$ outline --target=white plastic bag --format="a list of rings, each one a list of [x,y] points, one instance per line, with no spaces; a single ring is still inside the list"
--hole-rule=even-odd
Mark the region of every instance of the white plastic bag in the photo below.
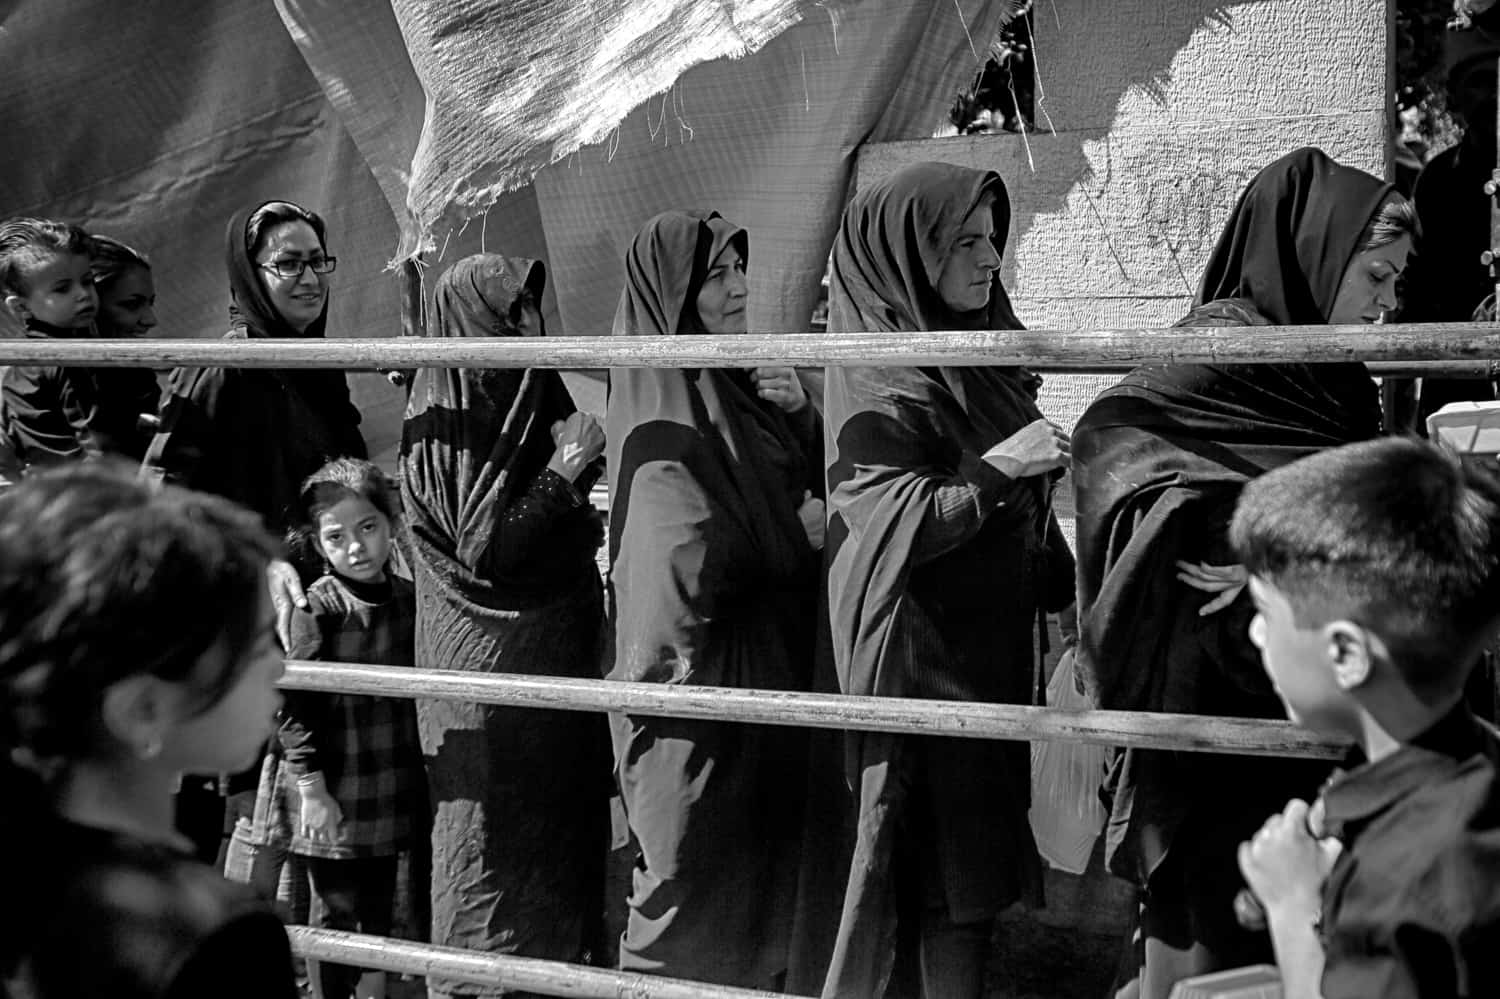
[[[1109,747],[1060,741],[1034,742],[1031,749],[1031,795],[1030,821],[1039,852],[1051,866],[1082,875],[1107,816],[1098,794],[1106,769]],[[1062,710],[1083,710],[1092,707],[1075,686],[1075,658],[1072,648],[1063,654],[1047,686],[1047,707]]]

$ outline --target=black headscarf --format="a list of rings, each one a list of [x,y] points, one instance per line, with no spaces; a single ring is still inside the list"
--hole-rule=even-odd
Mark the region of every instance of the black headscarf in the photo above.
[[[249,222],[254,215],[267,205],[281,202],[268,202],[239,211],[230,220],[226,234],[226,264],[230,287],[230,337],[310,339],[324,339],[330,296],[326,298],[320,315],[304,330],[298,331],[286,321],[272,303],[260,278],[249,240]],[[334,422],[346,422],[352,409],[358,423],[358,413],[352,403],[345,373],[335,369],[287,369],[273,372],[277,378],[300,394],[305,402]],[[309,223],[326,255],[326,227],[320,216],[309,212],[313,221]]]
[[[807,460],[780,410],[758,399],[743,371],[630,368],[611,371],[606,433],[612,495],[609,540],[616,613],[616,675],[623,680],[666,680],[679,670],[694,669],[698,683],[718,683],[711,664],[696,658],[727,601],[755,586],[801,577],[814,556],[796,513]],[[615,335],[672,335],[702,330],[692,303],[711,263],[731,244],[747,255],[747,234],[713,213],[673,211],[652,218],[637,235],[626,256],[626,282],[614,322]]]
[[[545,369],[465,369],[423,368],[416,373],[403,426],[402,471],[409,518],[418,557],[428,562],[438,576],[473,599],[488,602],[505,596],[517,581],[500,578],[488,559],[507,512],[545,466],[554,449],[550,426],[574,413],[576,407],[557,372]],[[435,293],[435,314],[428,335],[442,338],[520,336],[512,315],[524,295],[539,304],[545,284],[545,266],[538,261],[487,254],[462,258],[440,277]]]
[[[1358,250],[1364,230],[1396,188],[1363,171],[1339,164],[1317,148],[1303,147],[1270,164],[1253,179],[1239,199],[1207,265],[1195,305],[1229,298],[1248,299],[1272,325],[1326,324],[1345,272]]]
[[[1374,436],[1381,426],[1377,392],[1362,363],[1144,366],[1101,395],[1083,416],[1074,438],[1074,471],[1078,509],[1079,605],[1082,640],[1079,660],[1103,707],[1142,710],[1195,710],[1196,684],[1176,687],[1163,665],[1167,645],[1184,646],[1162,615],[1191,596],[1175,579],[1174,559],[1231,561],[1221,537],[1239,490],[1248,479],[1314,451]],[[1369,224],[1394,189],[1369,174],[1338,164],[1317,149],[1302,148],[1263,168],[1240,198],[1209,262],[1195,311],[1178,325],[1219,326],[1326,323],[1345,273]],[[1235,657],[1229,648],[1209,656],[1221,667]],[[1263,687],[1253,663],[1241,682]],[[1179,681],[1188,684],[1195,670],[1183,667]],[[1237,648],[1246,644],[1241,634],[1226,639]]]

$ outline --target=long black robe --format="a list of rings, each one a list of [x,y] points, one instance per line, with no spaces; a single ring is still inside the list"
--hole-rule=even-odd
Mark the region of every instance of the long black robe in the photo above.
[[[830,519],[828,554],[831,642],[840,688],[850,694],[1027,704],[1031,700],[1038,608],[1071,604],[1072,563],[1049,509],[1050,483],[1046,476],[1012,480],[981,460],[984,451],[1041,417],[1034,400],[1035,378],[1018,368],[854,368],[828,368],[825,389]],[[851,733],[846,739],[849,774],[858,798],[857,838],[825,996],[879,996],[891,975],[897,921],[896,883],[902,863],[917,867],[924,905],[945,907],[951,920],[963,923],[987,919],[1018,898],[1038,896],[1041,866],[1028,824],[1029,754],[1028,744]],[[847,209],[834,249],[829,331],[1019,328],[997,273],[987,310],[959,315],[946,307],[935,290],[944,259],[965,219],[986,193],[994,195],[995,249],[1003,254],[1010,209],[999,175],[935,163],[912,166],[857,194]]]
[[[610,544],[616,656],[608,676],[617,680],[743,688],[808,689],[819,565],[796,511],[816,479],[818,426],[811,406],[793,418],[758,398],[743,371],[619,369],[611,372],[607,435],[612,494]],[[786,969],[801,820],[806,737],[796,729],[664,718],[615,716],[616,766],[629,824],[639,844],[620,967],[729,985],[768,987]],[[627,281],[615,319],[615,334],[672,334],[698,329],[692,304],[709,265],[731,243],[746,251],[745,233],[716,216],[669,212],[647,223],[626,255]]]
[[[415,664],[421,668],[581,677],[597,675],[603,622],[602,585],[592,557],[603,539],[599,515],[582,494],[558,505],[549,499],[573,489],[545,467],[554,449],[549,428],[575,407],[556,371],[423,369],[417,373],[406,412],[401,455],[403,499],[410,528],[417,604]],[[480,951],[579,962],[600,946],[609,795],[607,726],[598,714],[418,700],[419,727],[434,809],[432,905],[434,943]],[[518,336],[509,310],[525,289],[539,300],[544,272],[539,263],[481,254],[458,261],[439,280],[432,336]],[[503,991],[434,979],[428,984],[434,995],[501,995]]]
[[[1247,480],[1314,451],[1375,436],[1381,427],[1376,387],[1362,364],[1147,367],[1139,368],[1088,407],[1074,435],[1080,637],[1078,665],[1101,708],[1265,717],[1284,714],[1246,634],[1253,611],[1245,594],[1227,609],[1204,619],[1197,611],[1212,598],[1177,581],[1175,561],[1234,563],[1226,532],[1239,491]],[[1243,193],[1209,263],[1195,310],[1178,325],[1202,328],[1324,323],[1363,231],[1393,190],[1370,175],[1335,163],[1318,150],[1300,149],[1265,168]],[[1251,946],[1236,934],[1230,908],[1235,888],[1233,848],[1291,796],[1312,793],[1328,767],[1320,763],[1131,749],[1117,755],[1107,786],[1112,806],[1106,841],[1110,869],[1147,886],[1186,826],[1181,870],[1215,870],[1224,877],[1198,884],[1187,898],[1167,884],[1155,885],[1154,898],[1163,905],[1189,905],[1221,924],[1209,948]]]

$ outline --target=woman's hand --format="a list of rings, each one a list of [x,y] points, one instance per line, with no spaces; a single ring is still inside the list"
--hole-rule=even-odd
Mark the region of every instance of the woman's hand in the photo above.
[[[291,647],[290,625],[294,609],[306,610],[309,605],[295,568],[288,562],[278,559],[271,562],[267,569],[267,581],[269,593],[275,613],[275,627],[277,636],[284,650]]]
[[[300,816],[301,834],[306,838],[314,841],[329,842],[333,840],[343,817],[339,804],[327,789],[325,780],[320,773],[299,780],[297,785],[301,800]]]
[[[813,497],[810,491],[806,491],[802,505],[798,508],[798,516],[807,535],[811,547],[816,551],[821,551],[825,545],[826,535],[826,509],[824,501]]]
[[[592,414],[576,411],[565,420],[553,422],[551,431],[556,449],[547,467],[571,482],[575,482],[585,468],[603,453],[605,445],[605,434],[598,420]]]
[[[1069,435],[1059,427],[1045,419],[1038,419],[992,447],[981,458],[1010,478],[1016,479],[1039,475],[1069,467],[1071,443]]]
[[[1207,616],[1224,609],[1232,604],[1248,583],[1248,571],[1241,565],[1217,565],[1177,561],[1178,580],[1202,592],[1216,594],[1215,598],[1199,609],[1200,616]]]
[[[810,403],[805,390],[793,367],[759,367],[750,370],[750,376],[756,387],[759,397],[774,404],[788,414],[798,413]]]

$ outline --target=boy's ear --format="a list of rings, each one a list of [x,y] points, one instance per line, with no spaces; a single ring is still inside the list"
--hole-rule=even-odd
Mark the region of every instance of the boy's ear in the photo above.
[[[24,322],[30,317],[30,313],[22,296],[14,293],[7,293],[3,301],[6,307],[18,321]]]
[[[1352,691],[1366,683],[1373,673],[1374,660],[1378,650],[1372,647],[1372,643],[1378,641],[1369,631],[1356,623],[1339,619],[1324,626],[1323,635],[1325,654],[1339,686],[1343,691]]]

